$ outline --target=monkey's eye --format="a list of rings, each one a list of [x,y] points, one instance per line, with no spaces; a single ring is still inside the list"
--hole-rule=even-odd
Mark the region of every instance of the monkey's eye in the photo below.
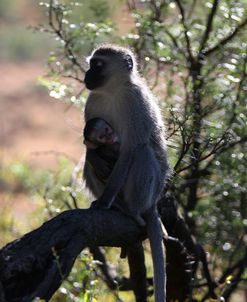
[[[96,69],[99,70],[103,68],[104,64],[105,63],[101,60],[97,59],[91,59],[90,64],[90,68]]]
[[[101,61],[97,61],[96,64],[97,67],[102,67],[103,66],[103,62]]]
[[[104,143],[106,140],[106,136],[104,135],[100,135],[98,138],[98,142],[100,143]]]

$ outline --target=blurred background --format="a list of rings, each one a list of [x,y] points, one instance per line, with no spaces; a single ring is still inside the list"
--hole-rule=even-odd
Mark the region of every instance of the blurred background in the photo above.
[[[46,169],[56,166],[59,154],[67,156],[75,161],[79,160],[83,150],[81,136],[81,130],[82,124],[80,111],[59,101],[54,101],[44,87],[39,84],[39,77],[47,72],[45,67],[48,56],[55,43],[50,37],[42,33],[34,32],[32,27],[47,21],[47,16],[39,6],[39,1],[27,0],[12,0],[8,1],[0,0],[0,67],[1,73],[0,96],[0,109],[1,115],[0,124],[0,144],[1,164],[0,179],[1,209],[8,207],[14,220],[28,224],[28,218],[27,214],[33,211],[37,205],[26,196],[26,191],[15,177],[25,178],[28,169],[35,169],[39,168]],[[3,168],[8,166],[7,171]]]

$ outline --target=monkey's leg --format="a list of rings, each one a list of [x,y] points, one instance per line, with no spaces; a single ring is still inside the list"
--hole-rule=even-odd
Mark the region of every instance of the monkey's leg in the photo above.
[[[140,243],[139,241],[136,245],[128,247],[127,252],[129,266],[130,272],[130,278],[133,285],[133,290],[136,298],[136,302],[146,302],[147,300],[147,290],[146,271],[144,251],[141,241]]]

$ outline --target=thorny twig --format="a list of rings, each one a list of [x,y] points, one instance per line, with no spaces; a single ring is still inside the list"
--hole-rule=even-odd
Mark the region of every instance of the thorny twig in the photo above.
[[[191,42],[188,33],[188,29],[185,18],[185,11],[183,6],[180,0],[175,0],[175,4],[176,3],[180,13],[181,17],[181,23],[183,27],[185,40],[186,42],[188,58],[191,63],[194,62],[194,59],[191,48]]]
[[[211,11],[208,17],[206,28],[206,29],[203,35],[202,40],[200,44],[199,55],[200,56],[203,49],[206,44],[210,34],[212,30],[212,26],[213,20],[216,14],[219,1],[220,0],[214,0]]]
[[[55,6],[54,5],[54,1],[50,0],[49,13],[49,24],[55,34],[65,43],[64,48],[66,56],[66,57],[73,65],[77,66],[80,71],[81,71],[83,75],[85,73],[85,69],[83,67],[79,62],[74,53],[71,45],[72,41],[72,39],[68,39],[66,36],[65,32],[63,30],[63,14],[64,13],[60,12],[61,15],[58,14],[58,12],[54,11]],[[55,13],[55,17],[58,24],[58,29],[56,26],[54,22],[54,15]]]
[[[241,22],[240,22],[238,26],[232,31],[232,33],[225,37],[221,40],[215,45],[206,49],[202,52],[204,56],[208,56],[215,52],[219,50],[226,44],[233,40],[238,33],[247,25],[247,18],[246,18]]]

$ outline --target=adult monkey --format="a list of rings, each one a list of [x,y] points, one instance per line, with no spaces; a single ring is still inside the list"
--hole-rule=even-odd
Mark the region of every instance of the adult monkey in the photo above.
[[[166,298],[166,290],[165,263],[162,225],[159,219],[156,207],[156,203],[164,185],[168,170],[164,129],[160,111],[153,96],[138,74],[133,54],[127,49],[109,45],[104,45],[94,51],[90,59],[90,69],[86,72],[85,79],[86,87],[91,91],[87,100],[85,111],[85,121],[95,118],[101,118],[111,125],[118,135],[120,142],[119,156],[107,182],[105,185],[97,178],[92,168],[86,164],[84,168],[84,176],[90,188],[98,200],[98,207],[110,208],[113,202],[134,218],[142,226],[146,224],[151,247],[154,271],[155,302],[164,302]],[[124,198],[116,198],[121,189]]]

